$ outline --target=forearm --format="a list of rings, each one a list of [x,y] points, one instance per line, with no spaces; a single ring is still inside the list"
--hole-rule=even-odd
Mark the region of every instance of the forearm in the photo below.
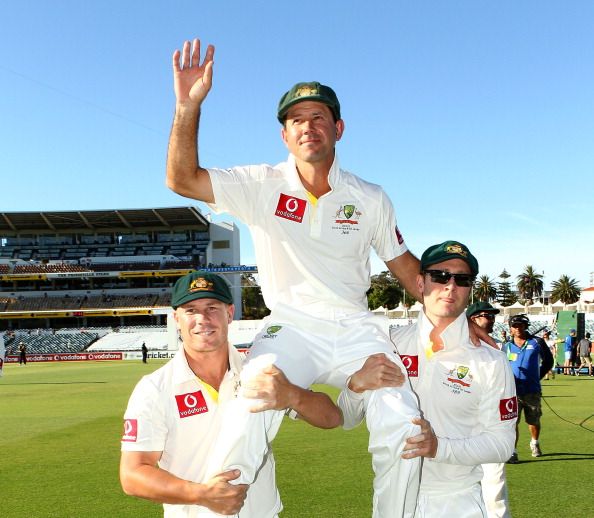
[[[150,500],[161,503],[178,504],[199,504],[201,500],[201,496],[204,490],[203,485],[178,478],[170,473],[155,466],[144,465],[131,469],[120,468],[120,478],[122,487],[125,493],[129,495]]]
[[[513,451],[515,436],[515,427],[508,427],[496,432],[484,432],[472,437],[457,439],[453,439],[438,436],[438,446],[436,455],[434,461],[462,465],[473,465],[487,463],[492,463],[505,462],[511,455]]]
[[[196,198],[202,201],[213,202],[212,192],[204,182],[211,182],[208,178],[208,172],[199,165],[198,142],[198,133],[200,114],[200,105],[188,103],[177,103],[169,141],[166,171],[166,185],[176,193],[186,197]]]
[[[316,427],[327,429],[338,427],[342,424],[342,414],[338,407],[336,406],[328,395],[320,392],[315,392],[294,386],[294,394],[292,398],[291,408],[298,414],[299,418]]]

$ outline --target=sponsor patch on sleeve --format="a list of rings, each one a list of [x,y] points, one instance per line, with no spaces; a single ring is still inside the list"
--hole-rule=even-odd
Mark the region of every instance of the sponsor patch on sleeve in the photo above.
[[[402,359],[403,364],[407,371],[408,377],[418,377],[418,355],[400,355],[401,361]]]
[[[180,418],[184,418],[208,412],[208,408],[204,397],[201,390],[194,392],[185,394],[177,395],[175,397]]]
[[[124,442],[136,442],[137,438],[138,426],[137,419],[124,419],[124,430],[123,435],[121,441]]]
[[[500,416],[502,421],[514,419],[518,417],[518,407],[517,398],[515,395],[514,397],[500,400],[499,408],[500,410]]]
[[[395,228],[395,232],[397,239],[399,245],[402,245],[404,241],[403,237],[399,230],[397,226]]]
[[[275,213],[275,215],[298,223],[302,222],[306,207],[306,200],[294,197],[281,193],[279,199]]]

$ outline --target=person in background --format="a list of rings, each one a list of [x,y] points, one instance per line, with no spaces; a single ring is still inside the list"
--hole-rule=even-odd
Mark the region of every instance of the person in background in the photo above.
[[[505,463],[492,463],[482,464],[483,472],[483,477],[481,481],[481,488],[483,497],[487,511],[488,518],[507,518],[511,516],[509,508],[508,490],[506,482]],[[470,305],[466,311],[466,315],[478,325],[484,328],[489,334],[493,333],[495,320],[495,317],[500,311],[487,302],[483,301],[479,301]],[[498,342],[499,350],[504,343]]]
[[[551,352],[553,359],[553,366],[549,372],[548,371],[544,379],[547,380],[551,379],[555,379],[555,367],[557,355],[557,344],[556,340],[551,337],[550,331],[546,330],[543,334],[543,339],[549,348]]]
[[[517,450],[520,417],[523,412],[531,437],[530,446],[532,457],[540,457],[542,453],[539,441],[541,429],[540,418],[542,414],[541,403],[542,390],[540,381],[553,366],[553,358],[549,348],[543,340],[530,334],[528,330],[530,321],[524,313],[510,317],[509,322],[511,338],[502,348],[511,364],[515,380],[518,403],[518,420],[516,426],[516,448],[507,463],[515,464],[519,462]]]
[[[578,353],[580,360],[580,364],[576,371],[576,375],[579,376],[580,370],[584,367],[588,367],[588,375],[591,376],[593,375],[592,367],[590,333],[586,333],[584,338],[579,341],[577,347]]]
[[[27,363],[27,357],[26,355],[27,347],[25,342],[21,341],[18,348],[19,352],[19,365],[23,364],[24,365],[28,364]]]
[[[577,342],[576,331],[575,329],[571,329],[569,335],[565,337],[564,346],[564,368],[563,375],[575,375],[574,362],[575,364]]]

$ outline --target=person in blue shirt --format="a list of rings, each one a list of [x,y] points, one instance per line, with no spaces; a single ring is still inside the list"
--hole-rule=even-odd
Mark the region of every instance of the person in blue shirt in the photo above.
[[[575,361],[575,352],[577,343],[576,330],[571,328],[569,335],[565,337],[564,348],[564,370],[563,374],[568,374],[575,375],[574,365]]]
[[[553,366],[553,358],[549,348],[541,338],[531,335],[528,330],[530,322],[525,314],[510,316],[509,323],[511,337],[504,345],[502,349],[507,355],[511,365],[515,380],[518,403],[518,420],[516,426],[516,448],[507,463],[513,464],[518,463],[517,445],[519,434],[518,424],[523,410],[525,422],[527,423],[531,438],[530,446],[533,457],[540,457],[542,454],[539,443],[539,439],[541,428],[540,418],[542,414],[541,405],[541,385],[540,381]]]

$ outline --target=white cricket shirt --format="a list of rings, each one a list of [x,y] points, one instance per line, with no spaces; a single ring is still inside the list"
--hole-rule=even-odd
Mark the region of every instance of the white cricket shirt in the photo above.
[[[421,409],[425,417],[431,424],[438,438],[438,449],[435,459],[425,459],[422,470],[421,493],[445,493],[478,484],[482,476],[481,463],[506,462],[513,451],[517,410],[514,377],[504,353],[484,344],[478,348],[470,342],[467,319],[464,312],[440,334],[445,348],[427,357],[426,350],[430,343],[429,336],[433,326],[422,311],[417,323],[411,326],[392,329],[391,337],[407,370],[412,387],[419,397]]]
[[[366,293],[370,285],[370,252],[372,247],[383,261],[388,261],[404,253],[407,248],[397,228],[393,207],[382,188],[341,169],[336,156],[330,171],[329,180],[331,191],[319,198],[315,205],[310,202],[297,172],[294,158],[291,154],[287,161],[274,166],[264,164],[223,169],[208,169],[216,203],[210,206],[216,212],[228,212],[249,226],[254,242],[259,277],[265,302],[271,310],[279,303],[322,318],[368,310]]]
[[[229,345],[229,357],[230,369],[225,376],[219,390],[218,403],[214,401],[208,391],[190,368],[182,349],[165,365],[151,374],[143,377],[136,386],[130,398],[124,418],[124,433],[121,444],[122,451],[161,451],[162,455],[158,463],[159,467],[182,479],[198,482],[205,482],[206,460],[220,430],[224,402],[234,397],[242,364],[242,355],[233,347]],[[250,486],[244,507],[239,516],[243,518],[268,518],[276,516],[282,508],[275,481],[274,460],[271,452],[254,483]],[[193,505],[181,505],[163,504],[165,518],[195,518],[204,507]]]

